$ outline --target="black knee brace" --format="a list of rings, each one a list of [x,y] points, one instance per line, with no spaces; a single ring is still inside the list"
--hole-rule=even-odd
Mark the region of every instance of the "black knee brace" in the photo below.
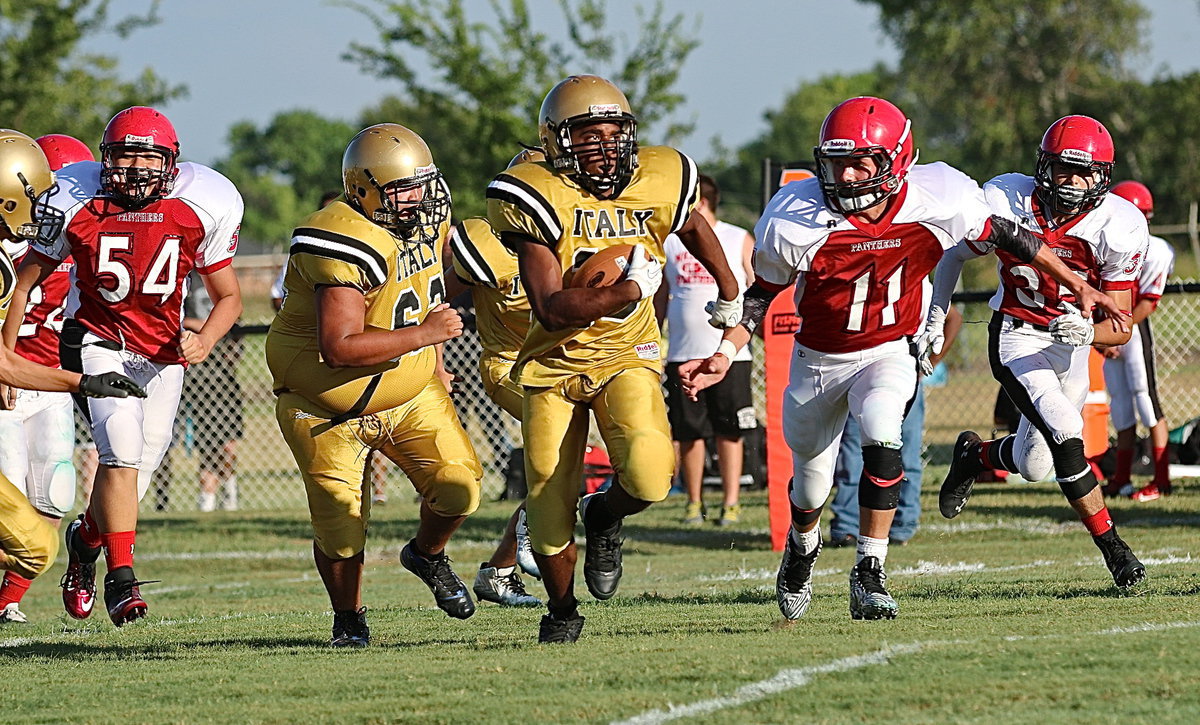
[[[859,486],[859,502],[862,507],[874,510],[892,510],[897,508],[903,474],[903,462],[900,450],[877,445],[867,445],[862,447],[864,466]]]
[[[823,505],[811,510],[801,509],[791,502],[791,493],[793,488],[794,480],[789,480],[788,488],[792,525],[797,528],[802,529],[817,521],[820,517],[823,507]]]
[[[1049,443],[1058,483],[1065,497],[1070,501],[1082,498],[1099,484],[1085,456],[1083,441],[1078,438],[1070,438],[1060,443]]]

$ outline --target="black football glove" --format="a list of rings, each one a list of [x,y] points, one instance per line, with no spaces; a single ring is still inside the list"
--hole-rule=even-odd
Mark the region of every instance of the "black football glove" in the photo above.
[[[130,396],[141,398],[147,398],[146,391],[130,379],[116,372],[107,372],[96,375],[82,374],[79,386],[79,392],[86,397],[113,397],[124,398]]]

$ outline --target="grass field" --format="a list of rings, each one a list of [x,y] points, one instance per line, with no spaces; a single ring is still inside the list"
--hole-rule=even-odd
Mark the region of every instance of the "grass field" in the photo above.
[[[163,581],[142,588],[151,606],[149,618],[119,630],[99,611],[86,623],[62,615],[56,586],[62,562],[34,585],[23,606],[33,623],[0,628],[0,651],[5,683],[0,692],[3,722],[292,722],[533,723],[594,722],[817,723],[1038,722],[1194,723],[1200,720],[1200,495],[1195,486],[1154,504],[1117,503],[1112,507],[1123,534],[1148,566],[1149,578],[1133,597],[1117,594],[1097,551],[1052,485],[985,485],[954,523],[938,518],[933,484],[927,486],[925,521],[914,541],[889,553],[890,588],[902,607],[896,621],[854,622],[848,615],[846,577],[854,552],[828,548],[818,562],[814,601],[805,619],[788,626],[780,620],[772,591],[779,556],[769,550],[764,495],[751,495],[742,529],[681,527],[682,499],[675,497],[628,522],[624,581],[616,599],[598,604],[581,591],[587,626],[576,646],[540,646],[535,642],[539,610],[506,610],[485,604],[465,623],[444,617],[418,580],[399,566],[398,553],[414,529],[415,505],[397,500],[375,511],[368,556],[365,602],[371,607],[372,646],[364,651],[330,651],[327,603],[311,563],[308,524],[301,512],[144,517],[138,543],[138,574]],[[507,505],[488,503],[467,523],[449,549],[460,575],[469,580],[509,513]]]

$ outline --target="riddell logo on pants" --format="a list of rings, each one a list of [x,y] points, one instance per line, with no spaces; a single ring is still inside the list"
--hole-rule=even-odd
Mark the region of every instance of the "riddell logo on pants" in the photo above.
[[[658,342],[649,342],[635,345],[635,350],[638,357],[644,359],[658,360],[660,355]]]

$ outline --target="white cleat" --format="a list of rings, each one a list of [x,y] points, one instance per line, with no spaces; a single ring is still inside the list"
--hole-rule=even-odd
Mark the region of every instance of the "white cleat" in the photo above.
[[[811,603],[813,567],[822,547],[819,542],[814,551],[806,555],[802,554],[790,535],[787,538],[787,543],[777,576],[776,585],[777,602],[780,610],[785,619],[796,620],[803,616]]]
[[[522,509],[518,514],[515,530],[517,549],[517,564],[523,572],[537,579],[541,579],[540,569],[534,557],[528,527],[526,510]]]
[[[28,623],[28,619],[24,613],[20,611],[19,607],[17,602],[11,602],[2,609],[0,609],[0,624],[5,623],[17,623],[24,624]]]
[[[511,570],[506,574],[501,574],[497,568],[487,566],[485,562],[480,568],[473,584],[473,591],[480,600],[487,600],[503,606],[516,607],[539,607],[543,604],[540,599],[528,593],[520,577],[516,572]]]

